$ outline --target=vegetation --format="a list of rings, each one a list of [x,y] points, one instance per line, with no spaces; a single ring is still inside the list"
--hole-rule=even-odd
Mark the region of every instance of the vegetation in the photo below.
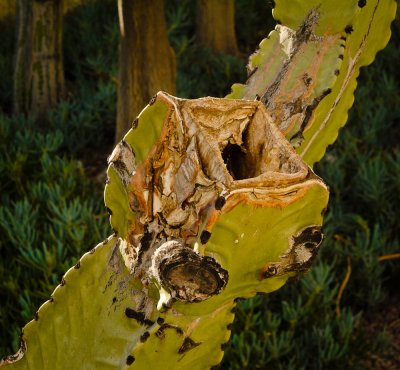
[[[162,90],[174,95],[176,91],[176,63],[175,54],[169,44],[165,16],[165,0],[155,0],[151,2],[143,0],[135,1],[120,1],[119,6],[120,41],[119,50],[119,64],[116,130],[116,143],[120,141],[131,127],[133,121],[156,92]]]
[[[379,321],[388,304],[400,301],[395,285],[399,278],[398,259],[379,261],[379,256],[398,253],[400,238],[397,217],[400,200],[400,164],[399,132],[396,128],[400,115],[399,87],[400,75],[394,61],[399,59],[400,26],[396,21],[391,43],[378,57],[374,65],[363,71],[355,107],[339,140],[315,169],[331,187],[330,205],[324,221],[326,238],[316,263],[308,274],[275,293],[239,303],[232,338],[221,368],[238,369],[270,368],[275,369],[361,369],[368,366],[364,360],[368,353],[380,353],[389,347],[391,339],[385,332],[383,324],[373,336],[366,336],[369,321]],[[18,118],[10,114],[11,58],[14,41],[13,21],[5,18],[0,25],[4,41],[0,46],[0,74],[5,85],[0,87],[0,100],[2,111],[0,118],[0,171],[1,175],[0,240],[0,332],[0,356],[15,352],[19,345],[18,336],[21,328],[34,314],[40,304],[47,299],[66,269],[75,263],[86,246],[92,246],[111,233],[102,200],[103,184],[97,180],[104,177],[105,157],[110,151],[114,140],[118,32],[118,18],[114,0],[88,2],[66,15],[64,40],[65,72],[69,98],[61,102],[44,120]],[[245,80],[244,58],[212,53],[195,43],[195,8],[190,1],[168,0],[167,7],[170,43],[174,47],[178,64],[177,96],[194,98],[206,95],[223,96],[227,94],[232,83]],[[237,34],[240,49],[246,55],[268,30],[270,9],[256,1],[237,0],[236,4]],[[351,273],[347,285],[342,285],[351,266]]]

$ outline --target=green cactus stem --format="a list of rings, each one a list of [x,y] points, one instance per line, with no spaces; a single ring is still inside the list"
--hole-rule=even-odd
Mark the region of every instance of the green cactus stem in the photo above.
[[[263,104],[257,101],[206,98],[194,100],[179,99],[159,92],[147,108],[143,110],[133,128],[110,156],[105,198],[112,225],[117,234],[82,258],[78,265],[67,273],[49,301],[38,310],[37,318],[25,327],[22,339],[21,356],[6,359],[4,365],[23,369],[33,367],[53,369],[55,364],[61,368],[137,368],[204,369],[220,363],[223,355],[221,345],[228,341],[237,297],[250,297],[259,292],[268,293],[281,287],[288,278],[306,270],[317,252],[321,241],[322,212],[328,202],[328,191],[324,184],[301,159],[274,124]]]
[[[390,37],[390,24],[396,15],[396,2],[392,0],[369,0],[365,1],[351,0],[334,1],[304,0],[276,0],[273,16],[280,23],[260,44],[260,49],[250,57],[248,66],[249,77],[245,85],[234,84],[228,98],[259,99],[264,103],[275,122],[303,159],[311,166],[322,158],[328,145],[332,144],[336,139],[340,129],[346,123],[348,111],[354,102],[354,93],[360,68],[372,63],[377,52],[385,47]]]
[[[371,63],[377,51],[385,45],[390,35],[390,24],[395,12],[395,2],[390,0],[347,1],[277,0],[274,15],[281,23],[260,46],[260,50],[250,60],[251,75],[246,85],[234,86],[229,99],[206,98],[193,100],[178,99],[162,92],[157,94],[134,122],[133,126],[109,157],[108,178],[104,198],[115,234],[83,257],[78,264],[67,272],[49,301],[40,307],[35,318],[23,328],[20,352],[1,361],[0,367],[17,369],[208,369],[222,360],[224,344],[229,340],[236,299],[253,297],[258,292],[268,293],[280,288],[289,278],[309,269],[322,240],[322,215],[328,201],[328,188],[309,166],[320,159],[328,145],[334,141],[352,103],[359,67]]]

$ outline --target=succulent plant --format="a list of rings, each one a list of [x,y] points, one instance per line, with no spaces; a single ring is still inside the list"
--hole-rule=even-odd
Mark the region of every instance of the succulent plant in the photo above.
[[[135,121],[132,128],[110,155],[105,200],[114,234],[82,257],[78,264],[67,272],[49,300],[40,307],[35,317],[23,330],[20,352],[3,360],[2,366],[17,369],[109,369],[120,368],[205,369],[218,364],[222,359],[224,345],[229,339],[237,299],[274,291],[288,280],[309,268],[323,239],[321,228],[328,197],[328,188],[310,167],[321,158],[327,146],[334,141],[352,103],[359,68],[371,62],[378,50],[384,47],[390,37],[390,25],[395,13],[395,2],[390,0],[330,1],[279,0],[275,3],[274,16],[280,23],[250,59],[250,75],[246,85],[234,85],[232,93],[226,98],[179,99],[162,92],[157,93]]]

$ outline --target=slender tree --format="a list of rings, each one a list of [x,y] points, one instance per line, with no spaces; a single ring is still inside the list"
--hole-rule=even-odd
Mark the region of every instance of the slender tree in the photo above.
[[[16,10],[16,6],[17,0],[0,0],[0,20],[6,17],[7,16],[15,16]],[[66,0],[68,1],[63,1],[63,7],[64,5],[63,13],[65,14],[77,7],[83,4],[86,0]]]
[[[42,115],[50,108],[56,104],[64,94],[64,80],[62,47],[63,31],[63,0],[17,0],[17,45],[15,63],[14,90],[14,113],[31,113]]]
[[[234,0],[197,0],[196,31],[196,36],[197,42],[205,46],[215,52],[219,52],[229,54],[238,54],[238,49],[235,31],[234,12]]]
[[[35,113],[41,116],[50,108],[57,103],[64,93],[64,76],[62,47],[63,29],[63,0],[17,0],[17,46],[15,62],[14,89],[14,113]]]
[[[131,126],[132,122],[153,95],[160,90],[175,94],[176,88],[176,62],[174,53],[168,42],[164,6],[164,0],[119,0],[118,4],[119,8],[120,32],[118,99],[117,106],[117,116],[116,141],[119,141]]]

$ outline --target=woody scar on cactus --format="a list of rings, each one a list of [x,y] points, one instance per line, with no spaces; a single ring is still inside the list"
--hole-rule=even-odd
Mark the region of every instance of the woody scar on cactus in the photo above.
[[[310,167],[322,157],[327,146],[333,143],[347,118],[360,67],[372,62],[377,51],[385,46],[390,36],[390,25],[397,7],[392,0],[344,1],[301,1],[277,0],[273,13],[279,24],[260,45],[260,50],[249,59],[250,77],[245,85],[235,85],[228,98],[179,99],[162,92],[156,94],[109,157],[108,178],[104,197],[115,233],[88,253],[67,272],[49,300],[40,307],[35,317],[23,330],[20,351],[1,362],[4,368],[77,369],[151,368],[156,369],[206,369],[219,364],[223,355],[223,346],[229,339],[237,298],[250,298],[258,292],[269,293],[279,288],[290,278],[309,269],[323,238],[321,230],[324,210],[328,200],[328,188]]]

